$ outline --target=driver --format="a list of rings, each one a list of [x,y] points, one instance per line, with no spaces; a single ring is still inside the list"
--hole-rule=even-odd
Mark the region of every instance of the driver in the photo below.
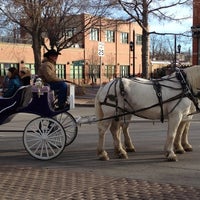
[[[47,52],[43,54],[44,58],[38,72],[39,78],[40,76],[43,81],[43,82],[49,84],[51,89],[54,90],[58,91],[58,104],[56,109],[58,110],[62,109],[69,108],[69,104],[66,103],[67,91],[67,85],[64,79],[60,79],[56,74],[56,63],[58,56],[60,53],[53,49],[52,49]]]

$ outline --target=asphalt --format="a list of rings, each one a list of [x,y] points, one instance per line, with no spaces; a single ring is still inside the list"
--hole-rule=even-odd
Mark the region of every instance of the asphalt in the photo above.
[[[75,95],[75,106],[84,106],[93,107],[94,105],[94,100],[97,92],[99,88],[99,86],[86,86],[88,87],[84,87],[83,92],[83,94],[78,95],[80,94]]]
[[[189,176],[188,172],[195,174],[194,180],[198,180],[200,176],[198,168],[198,161],[195,161],[195,166],[188,170],[186,166],[182,166],[181,163],[187,163],[183,161],[177,162],[176,166],[169,163],[164,163],[156,157],[152,164],[150,158],[144,158],[144,154],[138,155],[140,163],[135,162],[135,166],[131,165],[132,160],[127,160],[120,163],[116,160],[110,161],[105,164],[104,162],[99,162],[93,158],[94,150],[91,151],[84,146],[85,151],[81,153],[76,144],[74,148],[72,147],[63,154],[64,160],[62,158],[52,161],[44,162],[27,159],[27,152],[20,150],[18,151],[14,150],[0,150],[0,200],[89,200],[152,200],[177,200],[185,200],[189,199],[200,200],[200,187],[197,183],[193,185],[181,183],[181,177],[187,180],[193,181],[191,176]],[[99,87],[91,87],[85,87],[84,95],[75,95],[75,109],[70,110],[73,116],[93,114],[93,108],[89,109],[86,107],[94,107],[94,99]],[[169,181],[150,181],[147,177],[160,170],[162,171],[162,176],[168,179],[167,175],[171,173],[171,177],[180,177],[179,184],[174,184]],[[19,119],[17,117],[15,128],[25,121],[26,115]],[[126,176],[122,175],[133,171],[134,177]],[[143,178],[137,178],[137,171],[140,171],[140,174],[144,174]],[[127,172],[122,172],[123,165],[127,166]],[[198,151],[191,154],[198,159]],[[9,137],[13,137],[19,140],[15,135],[11,133]],[[70,167],[70,162],[73,162],[72,167]],[[105,172],[110,166],[110,171]],[[155,180],[159,180],[159,177],[155,177]],[[83,136],[84,145],[86,141],[84,140],[85,136]],[[188,156],[187,159],[193,159]],[[82,141],[80,136],[79,141]]]

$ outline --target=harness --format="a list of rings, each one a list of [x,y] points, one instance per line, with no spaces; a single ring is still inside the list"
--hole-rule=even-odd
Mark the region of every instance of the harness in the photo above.
[[[115,120],[119,120],[119,116],[120,117],[131,114],[137,115],[138,112],[144,111],[152,108],[158,106],[160,106],[160,119],[162,123],[164,121],[164,117],[163,104],[172,101],[179,99],[179,100],[176,104],[171,110],[168,114],[172,112],[181,101],[184,97],[186,97],[190,99],[193,103],[195,105],[197,113],[198,112],[200,112],[200,110],[198,106],[198,98],[196,97],[187,81],[186,74],[183,70],[182,70],[178,68],[176,70],[176,77],[180,83],[181,84],[181,88],[173,88],[173,87],[162,84],[163,80],[173,81],[169,79],[154,79],[153,78],[151,83],[142,82],[136,78],[132,80],[135,81],[141,82],[141,84],[152,84],[159,102],[155,104],[148,107],[142,108],[143,109],[134,110],[128,101],[126,100],[125,95],[126,93],[122,79],[123,78],[117,78],[111,83],[107,92],[107,94],[104,100],[104,101],[100,103],[106,105],[113,107],[115,107],[116,111],[116,116],[114,117],[109,117],[105,119],[108,119],[115,118]],[[163,102],[162,93],[162,87],[167,87],[176,90],[182,90],[182,92],[175,96],[164,101]],[[117,91],[116,87],[118,82],[119,82],[120,95],[122,96],[124,104],[123,108],[119,107],[117,95]],[[125,104],[127,104],[132,110],[131,112],[126,110],[125,108]],[[114,83],[114,94],[109,94],[110,90],[113,85]],[[119,110],[123,112],[122,114],[118,114]],[[109,100],[116,103],[109,103],[108,100]]]

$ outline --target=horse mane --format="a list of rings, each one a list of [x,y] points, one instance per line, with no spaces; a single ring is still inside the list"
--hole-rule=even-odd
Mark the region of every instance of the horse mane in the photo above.
[[[194,65],[196,66],[189,67],[185,69],[184,70],[187,76],[187,80],[192,88],[192,89],[194,93],[197,93],[200,88],[200,65]]]

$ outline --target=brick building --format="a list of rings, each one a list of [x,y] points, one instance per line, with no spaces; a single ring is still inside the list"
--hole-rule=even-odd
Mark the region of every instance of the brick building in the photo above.
[[[62,77],[79,84],[88,84],[95,83],[97,84],[109,81],[115,77],[120,77],[141,73],[142,67],[141,54],[142,30],[137,23],[133,23],[122,21],[118,21],[110,19],[100,19],[97,23],[84,33],[84,37],[76,43],[70,48],[62,50],[57,62],[57,72],[61,78]],[[4,39],[0,39],[0,76],[5,76],[5,69],[11,66],[15,66],[19,68],[23,65],[30,67],[33,75],[34,73],[34,58],[31,44],[24,44],[22,43],[9,41]],[[72,34],[78,27],[70,27],[68,31]],[[79,19],[84,25],[84,15],[79,15]],[[44,53],[45,49],[42,49],[42,53]],[[48,44],[48,39],[46,41]]]
[[[200,17],[199,13],[200,9],[200,1],[198,0],[193,0],[193,24],[192,28],[193,38],[193,62],[192,60],[193,65],[198,65],[196,64],[200,65]]]

